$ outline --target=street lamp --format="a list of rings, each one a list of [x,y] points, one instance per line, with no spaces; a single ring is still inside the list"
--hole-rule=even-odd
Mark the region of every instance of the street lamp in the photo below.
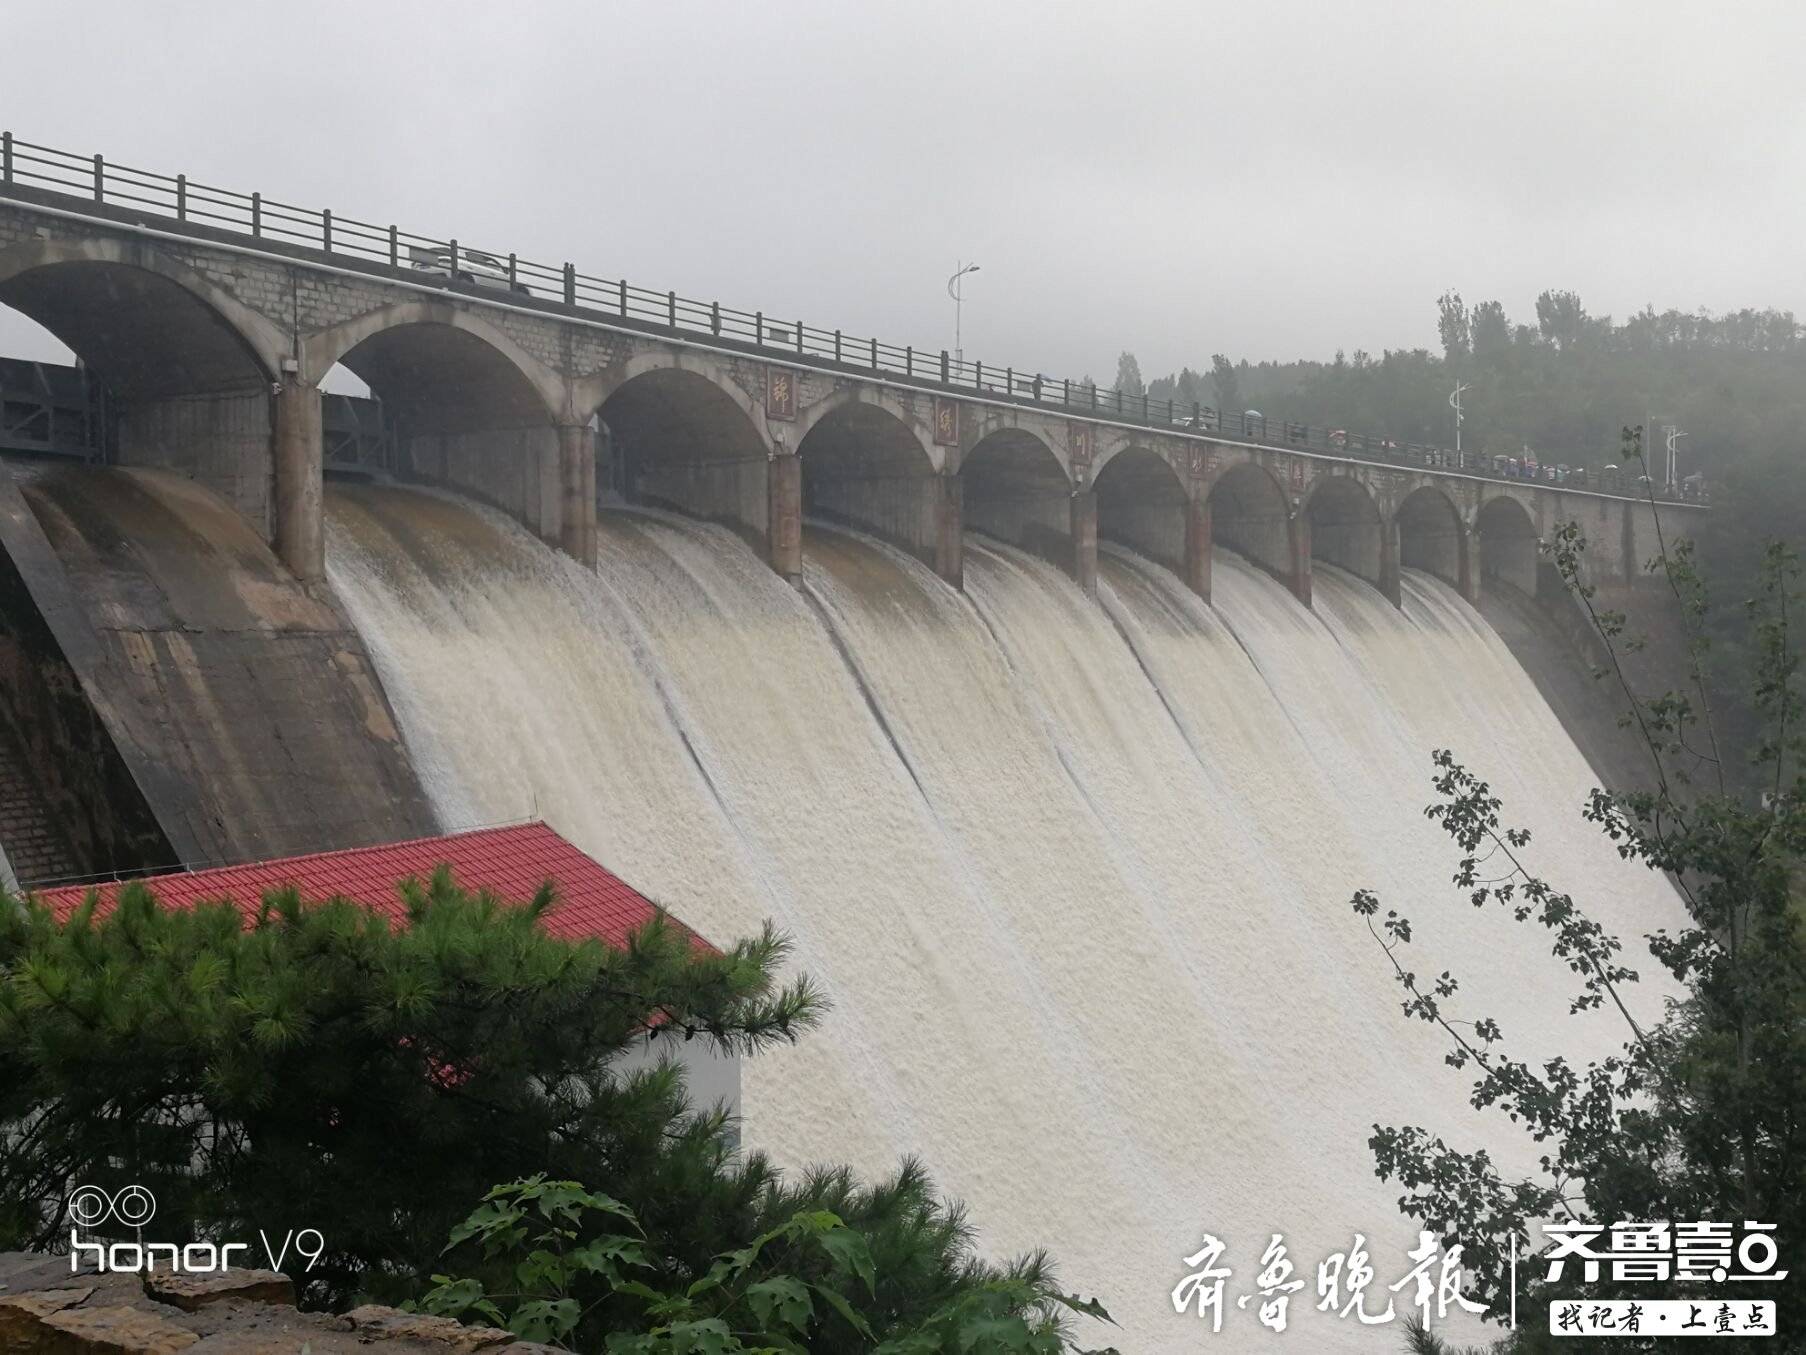
[[[947,288],[949,297],[955,301],[956,313],[956,330],[954,360],[956,366],[961,362],[963,354],[961,343],[962,297],[961,279],[967,274],[979,271],[979,265],[974,263],[956,267],[957,271],[948,279]]]
[[[1462,426],[1464,419],[1462,396],[1470,388],[1468,384],[1457,381],[1454,389],[1449,398],[1448,402],[1454,413],[1455,439],[1455,451],[1459,459],[1462,447]]]
[[[1674,492],[1679,485],[1678,470],[1678,441],[1688,435],[1672,424],[1666,427],[1666,438],[1665,442],[1667,455],[1666,475],[1667,487],[1670,493]]]

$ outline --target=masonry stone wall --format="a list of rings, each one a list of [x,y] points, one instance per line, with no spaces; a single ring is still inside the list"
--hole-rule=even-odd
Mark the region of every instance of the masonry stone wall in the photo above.
[[[1186,554],[1186,502],[1181,498],[1170,497],[1144,500],[1110,498],[1100,488],[1098,510],[1098,531],[1101,538],[1121,543],[1177,573],[1184,573]]]
[[[768,540],[770,533],[768,463],[762,460],[740,459],[711,462],[639,462],[632,486],[635,502],[675,509],[696,517],[745,529],[760,541]]]
[[[1071,493],[1064,485],[1040,475],[1007,471],[992,471],[980,479],[967,479],[963,506],[965,526],[1022,548],[1066,567],[1071,551]]]
[[[407,439],[403,449],[408,476],[423,482],[454,488],[507,513],[549,544],[559,545],[562,523],[559,446],[555,427],[485,430],[460,434],[417,434]]]
[[[1309,534],[1309,554],[1315,559],[1330,563],[1377,585],[1381,578],[1384,534],[1388,529],[1365,482],[1348,474],[1318,475],[1311,486],[1307,503],[1302,510]]]
[[[805,513],[860,529],[907,551],[931,566],[935,563],[939,525],[944,491],[942,478],[934,475],[849,476],[812,475],[809,461],[804,460]]]
[[[120,413],[115,457],[119,465],[151,467],[174,471],[201,483],[226,500],[266,539],[272,534],[271,408],[268,393],[261,390],[239,394],[191,396],[128,404]]]
[[[50,806],[42,785],[29,769],[33,766],[22,743],[10,729],[0,729],[0,884],[16,889],[20,883],[72,877],[80,873],[80,865]]]
[[[1208,500],[1214,541],[1241,554],[1271,574],[1289,581],[1292,570],[1291,521],[1285,495],[1263,471],[1235,465],[1222,471],[1208,488]]]

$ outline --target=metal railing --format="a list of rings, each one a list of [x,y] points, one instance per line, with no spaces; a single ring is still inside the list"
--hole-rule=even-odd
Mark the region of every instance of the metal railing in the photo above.
[[[103,431],[108,423],[106,389],[83,370],[52,364],[0,358],[0,451],[93,460],[104,454]]]
[[[1511,480],[1527,478],[1636,497],[1694,498],[1623,474],[1607,483],[1599,472],[1558,480],[1555,466],[1528,468],[1521,460],[1326,428],[1122,392],[1015,367],[954,358],[948,351],[901,346],[762,311],[739,310],[580,271],[571,263],[549,265],[454,239],[444,240],[228,189],[25,142],[0,132],[0,196],[16,185],[142,212],[195,229],[246,237],[283,250],[327,255],[335,265],[406,277],[481,297],[486,291],[554,314],[566,312],[678,338],[693,337],[767,356],[947,393],[1059,411],[1070,417],[1144,426],[1181,435],[1208,436],[1353,461],[1368,461]]]

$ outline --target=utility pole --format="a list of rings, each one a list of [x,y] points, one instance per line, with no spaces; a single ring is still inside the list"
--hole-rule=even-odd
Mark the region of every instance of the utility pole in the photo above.
[[[1460,455],[1462,447],[1462,426],[1464,419],[1462,404],[1462,396],[1470,384],[1457,381],[1448,401],[1451,408],[1454,412],[1455,426],[1455,452]]]

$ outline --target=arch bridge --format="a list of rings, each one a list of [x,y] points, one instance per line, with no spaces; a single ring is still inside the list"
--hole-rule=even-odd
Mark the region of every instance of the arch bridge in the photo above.
[[[262,533],[299,580],[323,574],[322,382],[339,365],[366,381],[389,415],[396,475],[455,487],[494,504],[579,560],[594,563],[599,502],[656,504],[727,524],[747,536],[783,576],[798,576],[805,515],[857,526],[917,556],[957,587],[966,529],[982,532],[1056,561],[1092,590],[1099,538],[1125,544],[1167,565],[1208,598],[1212,545],[1232,547],[1310,603],[1313,563],[1326,561],[1368,580],[1397,602],[1401,567],[1429,570],[1473,599],[1488,578],[1535,591],[1538,539],[1570,519],[1588,532],[1590,568],[1603,580],[1630,581],[1654,546],[1654,504],[1625,495],[1494,477],[1441,464],[1408,464],[1390,444],[1335,445],[1290,426],[1273,430],[1106,393],[700,302],[418,236],[0,138],[0,301],[44,325],[106,383],[111,420],[104,456],[117,464],[175,469],[217,492]]]

